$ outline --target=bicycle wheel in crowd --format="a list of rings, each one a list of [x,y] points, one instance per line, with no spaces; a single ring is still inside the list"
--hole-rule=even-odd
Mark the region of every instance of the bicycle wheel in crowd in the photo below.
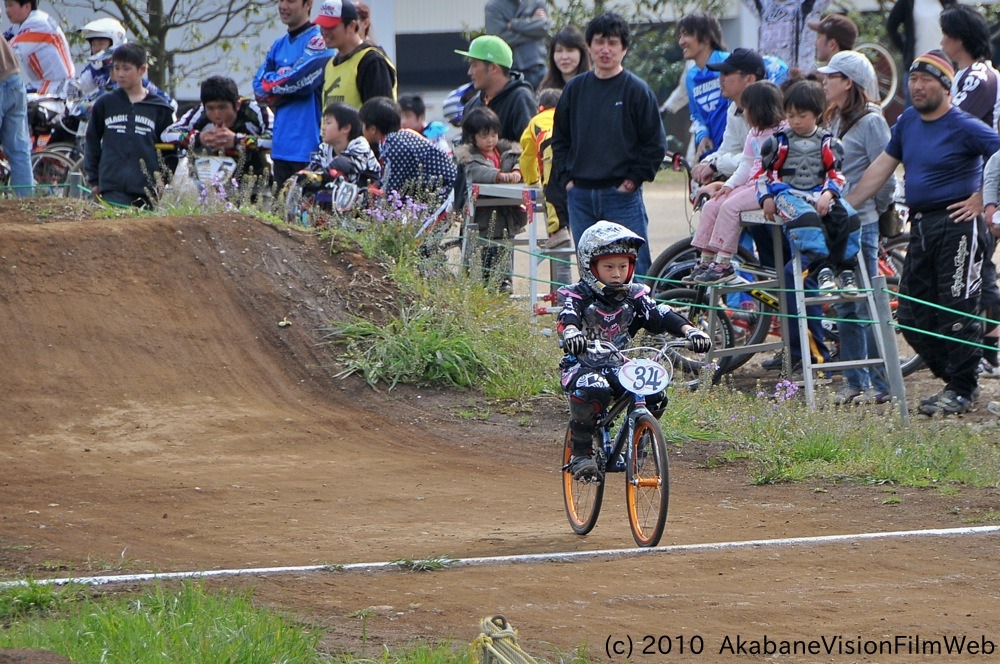
[[[421,270],[427,277],[444,276],[457,277],[468,272],[468,266],[463,259],[462,223],[451,214],[433,225],[426,234],[421,236],[424,240],[420,250],[422,259]]]
[[[43,150],[31,153],[31,162],[35,186],[35,196],[69,197],[69,178],[74,169],[75,162],[63,154],[55,151]]]
[[[570,473],[561,470],[565,510],[570,524],[576,534],[585,535],[591,531],[596,524],[601,509],[605,484],[604,481],[584,481],[576,480]],[[563,466],[569,463],[572,453],[572,444],[569,430],[567,427],[563,456]],[[594,443],[594,459],[603,459],[603,452],[600,448],[597,438],[599,434],[595,432]]]
[[[666,302],[680,314],[691,320],[695,326],[709,334],[716,349],[733,348],[736,335],[733,325],[725,311],[717,311],[715,329],[710,331],[708,323],[709,317],[704,290],[680,288],[663,292],[658,299]],[[681,368],[687,375],[698,376],[706,367],[705,356],[686,349],[671,348],[667,350],[667,354],[677,367]],[[723,375],[731,371],[733,358],[723,357],[716,360],[716,367],[712,377],[714,383]]]
[[[657,545],[665,528],[669,499],[669,465],[664,437],[656,419],[649,412],[637,415],[630,447],[630,464],[627,472],[626,491],[626,502],[630,527],[636,544],[641,547],[651,547]]]
[[[764,342],[771,330],[775,308],[747,294],[734,293],[719,297],[714,305],[726,311],[734,332],[732,346],[760,344]],[[698,251],[692,246],[690,237],[676,242],[661,253],[653,263],[650,273],[655,279],[651,287],[655,299],[664,300],[663,292],[671,290],[691,288],[688,284],[680,283],[680,279],[687,276],[697,263]],[[762,269],[753,254],[744,247],[740,247],[734,262],[741,277],[749,281],[757,280]],[[729,358],[726,371],[730,372],[746,363],[754,354],[748,353]],[[739,270],[742,265],[748,270]]]
[[[879,97],[877,101],[884,110],[894,100],[899,82],[898,75],[898,68],[894,56],[882,45],[875,43],[864,43],[856,46],[855,49],[867,57],[871,62],[875,71],[879,90]]]

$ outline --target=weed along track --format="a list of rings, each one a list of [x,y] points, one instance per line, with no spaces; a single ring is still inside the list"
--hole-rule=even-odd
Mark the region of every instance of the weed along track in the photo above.
[[[679,550],[632,557],[601,554],[559,561],[557,553],[631,548],[621,491],[608,491],[603,521],[585,539],[574,536],[565,523],[558,470],[565,415],[557,400],[542,400],[519,412],[492,406],[486,419],[461,417],[459,411],[480,412],[484,404],[466,391],[399,389],[375,392],[358,379],[338,380],[337,348],[319,343],[320,329],[394,293],[379,268],[355,253],[328,254],[328,242],[240,215],[179,218],[91,219],[86,214],[0,201],[0,361],[5,377],[0,383],[0,558],[6,579],[324,565],[328,571],[204,580],[207,587],[254,587],[254,599],[327,629],[322,648],[357,651],[422,639],[472,641],[483,616],[502,612],[519,631],[522,648],[549,659],[586,643],[594,660],[620,659],[604,646],[627,637],[640,646],[649,637],[701,637],[706,661],[718,661],[724,639],[878,638],[899,634],[992,636],[998,642],[1000,569],[997,534],[873,539],[798,546]],[[971,520],[997,511],[997,490],[935,490],[825,482],[750,487],[742,464],[713,465],[717,443],[671,446],[671,510],[661,546],[991,525]],[[519,555],[540,558],[509,566],[442,566],[432,571],[340,572],[338,566],[375,561],[418,561]]]

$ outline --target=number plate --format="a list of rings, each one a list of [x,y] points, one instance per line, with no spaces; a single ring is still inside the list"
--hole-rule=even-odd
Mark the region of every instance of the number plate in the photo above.
[[[658,393],[667,387],[669,380],[668,372],[662,365],[652,360],[642,358],[638,358],[625,363],[618,371],[618,377],[621,384],[625,389],[639,395],[646,396]]]

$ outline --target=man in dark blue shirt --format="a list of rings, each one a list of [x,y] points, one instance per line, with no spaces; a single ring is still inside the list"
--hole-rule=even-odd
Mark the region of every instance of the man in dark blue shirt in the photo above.
[[[605,13],[592,20],[585,31],[594,66],[593,70],[572,79],[566,86],[556,108],[553,132],[553,177],[566,184],[570,229],[577,244],[585,230],[601,219],[621,224],[648,241],[639,251],[635,275],[647,275],[651,262],[647,232],[648,220],[642,196],[642,183],[654,179],[666,149],[666,140],[655,96],[645,82],[623,68],[622,63],[629,45],[630,31],[627,23],[617,14]]]
[[[949,93],[955,73],[948,58],[938,50],[917,57],[910,68],[908,85],[912,104],[899,118],[884,153],[875,160],[846,200],[856,206],[873,196],[901,162],[906,172],[905,188],[912,224],[905,272],[901,283],[898,319],[905,339],[922,357],[936,377],[945,381],[944,391],[922,400],[919,409],[924,415],[968,413],[978,395],[977,372],[981,350],[983,325],[969,316],[977,315],[982,282],[983,246],[976,227],[983,208],[981,188],[984,161],[1000,148],[1000,136],[982,122],[951,104]]]

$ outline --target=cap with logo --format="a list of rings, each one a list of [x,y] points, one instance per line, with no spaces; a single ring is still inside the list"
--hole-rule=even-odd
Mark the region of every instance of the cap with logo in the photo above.
[[[455,50],[455,53],[474,59],[493,63],[509,69],[513,63],[513,57],[511,48],[504,40],[499,37],[491,35],[483,35],[471,41],[468,51]]]
[[[738,71],[747,74],[754,74],[760,80],[764,80],[767,73],[763,57],[754,50],[746,48],[735,48],[724,61],[706,64],[708,69],[722,73],[730,73]]]
[[[314,22],[314,24],[322,28],[332,29],[343,22],[348,22],[358,20],[357,9],[351,0],[325,0],[320,6],[319,12]]]
[[[829,39],[834,39],[843,51],[853,49],[858,37],[858,29],[855,23],[847,17],[841,14],[831,14],[816,22],[808,22],[807,26],[818,33],[825,35]]]

